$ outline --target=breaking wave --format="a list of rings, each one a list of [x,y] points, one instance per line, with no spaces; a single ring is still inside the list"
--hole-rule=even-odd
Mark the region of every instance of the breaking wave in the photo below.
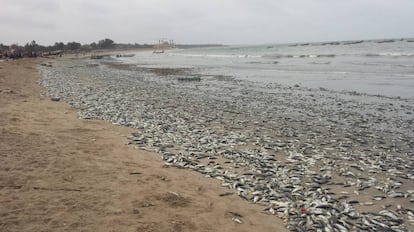
[[[282,54],[266,54],[262,56],[262,58],[273,59],[290,58],[328,58],[332,58],[336,56],[335,54],[304,54],[300,55],[286,54],[288,55]]]

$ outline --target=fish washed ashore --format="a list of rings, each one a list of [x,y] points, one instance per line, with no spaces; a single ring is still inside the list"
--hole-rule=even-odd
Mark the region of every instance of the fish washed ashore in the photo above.
[[[414,134],[413,128],[414,99],[397,98],[342,91],[334,91],[323,88],[315,89],[234,79],[230,76],[197,74],[195,70],[183,69],[142,68],[138,66],[120,64],[114,61],[78,60],[54,61],[52,67],[39,66],[42,73],[41,85],[47,88],[49,97],[64,100],[80,110],[79,117],[86,119],[100,119],[137,129],[130,137],[130,143],[141,149],[159,152],[167,165],[179,168],[186,168],[220,180],[224,187],[236,190],[241,198],[263,206],[264,213],[277,215],[285,220],[287,228],[293,231],[413,231],[414,217]],[[235,216],[234,221],[243,220]]]
[[[258,231],[286,231],[281,220],[271,215],[263,215],[260,211],[261,207],[242,200],[236,194],[230,195],[218,184],[220,180],[212,180],[188,169],[168,168],[154,152],[138,151],[132,146],[127,146],[127,137],[135,130],[122,126],[116,126],[106,121],[98,120],[80,120],[77,116],[77,110],[56,98],[51,99],[43,95],[44,91],[36,82],[40,76],[36,67],[38,63],[52,61],[39,58],[0,62],[0,175],[0,232],[23,231],[107,231],[150,232],[239,231],[243,232]]]

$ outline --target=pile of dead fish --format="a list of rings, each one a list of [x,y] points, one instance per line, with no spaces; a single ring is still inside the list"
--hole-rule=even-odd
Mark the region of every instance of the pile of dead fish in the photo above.
[[[200,82],[179,82],[180,76],[160,77],[144,71],[132,71],[109,68],[103,64],[90,66],[89,61],[73,60],[54,64],[53,68],[40,66],[43,78],[38,82],[47,89],[49,97],[58,97],[79,109],[79,117],[86,119],[100,119],[138,129],[129,140],[139,148],[159,152],[167,165],[179,168],[187,168],[222,181],[222,185],[237,192],[240,197],[263,206],[265,213],[276,215],[284,219],[288,228],[293,231],[408,231],[414,228],[414,138],[413,124],[414,100],[337,92],[321,89],[311,89],[253,82],[210,76],[201,76]]]

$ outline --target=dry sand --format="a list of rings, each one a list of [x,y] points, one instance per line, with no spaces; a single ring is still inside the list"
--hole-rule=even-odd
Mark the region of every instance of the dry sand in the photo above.
[[[126,145],[128,135],[133,131],[128,128],[116,126],[104,121],[80,120],[76,115],[77,110],[62,102],[54,102],[40,94],[44,91],[35,83],[39,76],[36,66],[43,59],[26,59],[22,60],[0,62],[0,231],[286,231],[281,220],[277,217],[261,213],[262,207],[244,201],[235,194],[220,198],[219,194],[232,191],[220,186],[220,182],[191,171],[164,167],[159,154],[138,150]],[[237,214],[241,215],[242,224],[233,221]]]

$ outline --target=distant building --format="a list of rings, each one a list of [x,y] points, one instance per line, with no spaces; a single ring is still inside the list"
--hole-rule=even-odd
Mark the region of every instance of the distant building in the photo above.
[[[157,50],[163,50],[168,49],[175,48],[175,45],[174,40],[160,39],[158,42],[158,44],[154,44],[153,48]]]

